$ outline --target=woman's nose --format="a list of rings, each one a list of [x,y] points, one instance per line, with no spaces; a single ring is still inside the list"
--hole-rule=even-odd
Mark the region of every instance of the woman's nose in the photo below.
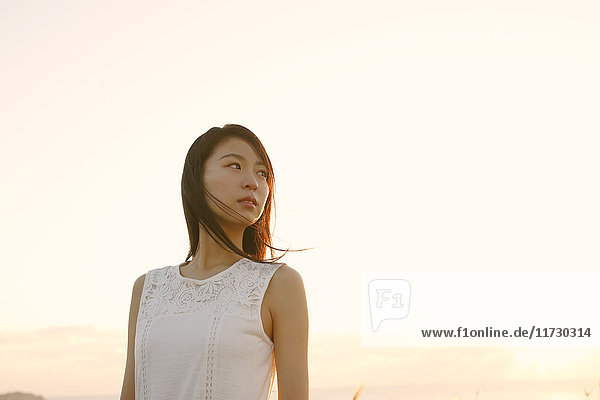
[[[258,187],[258,183],[256,178],[252,176],[248,177],[246,177],[245,183],[245,187],[257,188]]]

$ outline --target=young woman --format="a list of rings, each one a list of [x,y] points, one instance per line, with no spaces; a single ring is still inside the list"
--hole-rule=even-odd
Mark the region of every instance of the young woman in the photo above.
[[[279,400],[305,400],[309,398],[307,347],[308,343],[308,318],[306,297],[302,279],[298,272],[284,263],[277,263],[275,258],[265,259],[266,248],[275,249],[271,246],[270,219],[274,184],[273,169],[269,158],[259,139],[249,130],[239,125],[228,124],[221,128],[213,127],[195,141],[188,152],[183,171],[181,186],[184,212],[188,229],[190,248],[185,263],[151,270],[138,278],[134,284],[130,308],[127,359],[120,400],[267,400],[271,391],[276,370]]]

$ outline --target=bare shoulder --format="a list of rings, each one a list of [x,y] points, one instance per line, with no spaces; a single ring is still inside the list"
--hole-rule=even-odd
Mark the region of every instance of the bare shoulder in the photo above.
[[[143,274],[139,276],[134,283],[134,291],[139,291],[141,294],[141,290],[142,292],[146,277],[146,274]]]
[[[304,283],[301,275],[298,271],[284,263],[275,272],[272,278],[267,291],[269,309],[272,311],[283,310],[290,307],[297,307],[298,305],[306,302]]]
[[[146,273],[138,277],[134,283],[133,287],[132,300],[132,304],[137,305],[135,306],[139,305],[146,277]]]
[[[130,326],[130,333],[134,333],[132,334],[135,335],[135,327],[137,320],[140,305],[146,274],[143,274],[137,278],[133,286],[131,299],[129,320]],[[134,339],[130,337],[130,341]]]
[[[286,264],[283,264],[276,270],[271,280],[271,285],[274,292],[282,292],[284,293],[288,290],[294,287],[303,286],[303,281],[301,276],[299,272],[294,269]]]

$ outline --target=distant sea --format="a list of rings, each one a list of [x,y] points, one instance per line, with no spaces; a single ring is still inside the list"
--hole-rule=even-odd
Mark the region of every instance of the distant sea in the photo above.
[[[429,385],[377,386],[364,385],[359,400],[579,400],[586,399],[584,389],[593,390],[587,400],[600,400],[600,379],[577,379],[571,380],[537,381],[475,384]],[[355,387],[316,388],[311,388],[310,400],[350,400],[359,385]],[[103,396],[69,397],[50,397],[46,400],[119,400],[119,394]],[[277,400],[276,392],[273,392],[269,400]],[[478,388],[480,393],[475,394]]]

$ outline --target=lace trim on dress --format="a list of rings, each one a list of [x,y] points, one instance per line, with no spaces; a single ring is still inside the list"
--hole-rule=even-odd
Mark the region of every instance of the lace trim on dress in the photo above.
[[[280,264],[266,264],[254,262],[248,259],[242,259],[222,273],[217,278],[204,281],[200,280],[182,279],[178,271],[179,265],[165,267],[150,271],[147,275],[147,281],[145,285],[145,291],[141,299],[138,319],[144,324],[141,340],[141,360],[143,381],[142,388],[143,392],[142,399],[146,398],[148,387],[146,368],[147,359],[146,348],[146,342],[151,322],[154,318],[185,313],[203,311],[214,313],[208,342],[207,365],[206,399],[211,399],[213,395],[213,376],[214,352],[216,340],[216,333],[223,313],[239,315],[252,318],[260,314],[259,309],[262,297],[272,273]]]

